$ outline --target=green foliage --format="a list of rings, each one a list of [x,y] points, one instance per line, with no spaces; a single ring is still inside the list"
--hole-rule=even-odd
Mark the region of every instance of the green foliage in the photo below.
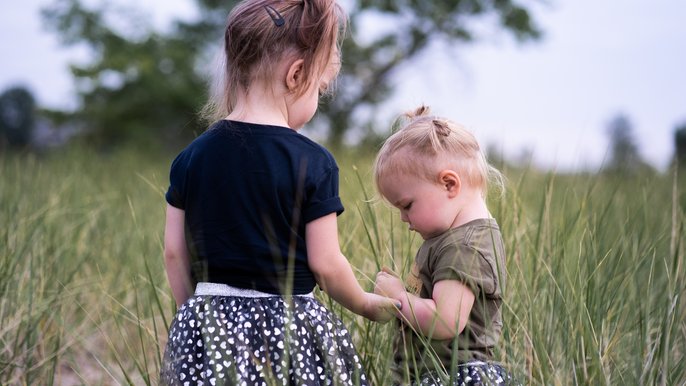
[[[106,143],[125,139],[154,136],[155,140],[184,139],[203,129],[204,124],[195,116],[206,97],[205,84],[210,53],[220,49],[226,15],[236,1],[196,0],[200,15],[197,21],[176,23],[170,31],[165,33],[154,31],[142,19],[123,12],[115,12],[107,5],[92,9],[86,8],[80,0],[55,0],[44,12],[44,18],[67,45],[85,45],[95,54],[90,62],[71,66],[81,101],[81,108],[73,116],[91,130],[95,142]],[[434,41],[446,41],[449,47],[456,43],[470,41],[476,37],[474,23],[494,19],[496,25],[522,41],[539,35],[527,9],[509,0],[496,1],[490,0],[408,1],[362,0],[352,2],[349,12],[352,38],[345,39],[343,46],[343,64],[338,97],[323,106],[317,126],[325,132],[334,147],[341,144],[344,136],[351,127],[364,127],[361,137],[371,133],[370,117],[362,118],[359,111],[372,110],[392,92],[391,76],[400,66],[410,63]],[[384,30],[370,40],[368,31],[361,30],[361,20],[368,17],[379,17],[399,27]],[[112,26],[112,19],[136,32],[122,33]]]
[[[160,306],[167,309],[171,299],[167,296],[161,256],[161,226],[164,216],[162,189],[166,175],[161,172],[168,160],[126,151],[109,153],[106,157],[91,150],[69,149],[64,152],[46,154],[39,157],[35,154],[0,155],[0,222],[5,225],[0,228],[0,373],[0,385],[116,384],[108,374],[115,373],[122,384],[153,384],[144,380],[155,374],[159,365],[159,339],[166,335],[167,322]]]
[[[144,21],[129,12],[117,12],[105,6],[92,10],[87,9],[77,0],[58,0],[43,11],[45,19],[52,28],[59,32],[64,43],[68,45],[82,44],[88,46],[94,55],[92,61],[84,64],[73,64],[71,68],[80,98],[81,107],[72,117],[83,126],[89,128],[90,139],[98,145],[108,145],[126,140],[170,141],[190,138],[200,130],[202,125],[197,115],[205,95],[205,81],[196,71],[198,57],[201,47],[190,43],[180,35],[171,34],[167,36],[148,30]],[[131,36],[131,30],[127,28],[128,34],[118,31],[109,25],[105,16],[114,14],[121,25],[128,23],[137,27],[138,36]]]
[[[27,146],[31,140],[36,118],[35,100],[30,91],[23,87],[13,87],[0,94],[0,149],[2,149],[4,141],[11,147],[19,148]]]
[[[539,37],[540,33],[527,9],[512,1],[472,0],[429,1],[413,0],[395,1],[383,0],[362,0],[354,2],[349,12],[351,37],[343,41],[343,60],[339,83],[338,95],[328,103],[321,105],[323,123],[329,130],[328,138],[333,147],[340,145],[347,132],[354,126],[364,130],[358,136],[374,135],[370,117],[361,122],[355,119],[363,111],[372,111],[394,91],[392,76],[399,68],[412,64],[412,60],[422,54],[432,43],[443,42],[448,50],[458,44],[478,40],[476,24],[493,21],[506,32],[512,34],[520,41]],[[373,31],[362,30],[362,19],[376,18],[393,27]]]
[[[606,172],[622,175],[636,175],[652,169],[642,158],[640,154],[634,138],[633,127],[629,118],[622,114],[619,114],[612,119],[608,125],[607,129],[610,145],[610,159],[604,167]]]
[[[165,276],[161,257],[167,175],[172,156],[123,148],[103,155],[88,148],[37,156],[32,154],[0,154],[0,224],[0,273],[0,384],[156,384],[167,328],[175,308]],[[680,200],[686,190],[686,181],[651,173],[636,178],[612,179],[603,174],[541,174],[533,169],[506,169],[502,170],[509,181],[505,195],[491,197],[489,207],[501,226],[508,253],[503,335],[496,356],[527,385],[621,384],[655,384],[678,385],[685,384],[686,309],[681,301],[686,292],[685,243],[686,202]],[[372,154],[339,153],[342,199],[347,209],[338,220],[341,245],[364,288],[371,289],[376,271],[385,265],[406,274],[421,239],[409,231],[394,209],[375,198],[370,169]],[[351,314],[319,292],[317,296],[342,317],[349,328],[373,384],[388,385],[393,324],[380,325]]]
[[[571,176],[548,175],[540,184],[526,186],[531,177],[523,176],[512,198],[498,208],[495,215],[503,220],[503,228],[519,234],[510,240],[510,283],[515,283],[509,294],[507,332],[504,342],[508,358],[519,358],[517,368],[526,369],[526,376],[539,384],[681,384],[686,378],[684,367],[671,361],[684,355],[678,330],[683,330],[685,311],[678,303],[686,288],[681,266],[684,261],[683,240],[684,209],[669,190],[682,191],[685,186],[676,184],[667,176],[645,175],[641,178],[607,179],[603,175]]]
[[[686,123],[683,123],[676,128],[674,134],[674,140],[675,150],[674,159],[681,169],[686,165]]]

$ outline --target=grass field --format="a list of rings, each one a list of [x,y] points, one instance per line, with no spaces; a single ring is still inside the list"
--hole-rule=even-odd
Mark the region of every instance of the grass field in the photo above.
[[[31,154],[0,154],[0,385],[79,385],[156,384],[167,328],[175,309],[163,270],[162,239],[168,167],[172,156],[121,150],[103,155],[79,148],[40,156]],[[504,308],[505,328],[497,356],[527,385],[684,385],[686,381],[686,312],[682,301],[686,291],[684,267],[686,188],[671,173],[620,178],[595,174],[567,175],[504,168],[508,186],[503,196],[490,196],[490,208],[502,227],[508,253],[508,284]],[[339,154],[342,196],[347,211],[339,219],[341,245],[365,287],[370,288],[377,269],[384,264],[406,273],[420,239],[407,231],[394,211],[375,198],[369,171],[371,155]],[[357,318],[319,294],[343,319],[352,331],[370,377],[378,385],[385,385],[393,324],[379,325]]]

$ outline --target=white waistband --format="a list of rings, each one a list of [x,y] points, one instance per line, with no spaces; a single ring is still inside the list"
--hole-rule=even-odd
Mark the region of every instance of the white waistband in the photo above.
[[[260,292],[256,290],[238,288],[219,283],[203,282],[199,282],[196,287],[195,294],[197,296],[223,296],[246,297],[252,298],[275,297],[280,297],[283,295]],[[312,292],[307,294],[297,295],[292,295],[295,296],[314,297]]]
[[[458,366],[479,366],[488,365],[488,363],[483,361],[475,360],[471,361],[458,364]]]

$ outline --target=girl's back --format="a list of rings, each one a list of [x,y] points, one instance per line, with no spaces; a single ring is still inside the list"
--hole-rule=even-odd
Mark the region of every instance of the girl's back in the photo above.
[[[368,383],[350,335],[338,318],[311,294],[316,284],[349,310],[374,320],[388,321],[396,301],[362,290],[338,244],[336,216],[344,210],[338,195],[338,170],[331,153],[296,132],[317,112],[319,93],[335,80],[340,64],[337,42],[344,15],[334,0],[245,0],[231,11],[225,33],[226,77],[220,99],[209,104],[218,112],[217,123],[184,150],[172,163],[165,229],[165,265],[170,285],[179,309],[170,327],[161,376],[162,384],[337,385],[364,385]]]
[[[310,293],[317,282],[308,266],[304,225],[322,213],[343,212],[343,206],[338,195],[338,170],[331,154],[324,148],[289,128],[222,120],[190,144],[173,162],[171,170],[171,186],[166,198],[172,205],[185,209],[194,258],[194,278],[198,281],[224,283],[241,288],[249,288],[270,293],[284,293],[287,276],[292,278],[291,294]],[[289,271],[289,258],[293,262]]]

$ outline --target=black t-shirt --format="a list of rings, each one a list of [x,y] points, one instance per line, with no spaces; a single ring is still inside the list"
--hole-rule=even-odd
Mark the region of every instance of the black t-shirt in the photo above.
[[[240,288],[248,288],[270,293],[285,293],[288,279],[292,278],[292,294],[310,293],[317,282],[308,266],[304,226],[311,221],[331,213],[341,214],[343,208],[338,192],[338,168],[333,157],[326,149],[293,130],[286,127],[253,124],[223,120],[216,123],[181,152],[172,163],[170,174],[170,186],[166,194],[166,200],[170,205],[184,210],[188,245],[193,257],[192,268],[194,280],[223,283]]]

